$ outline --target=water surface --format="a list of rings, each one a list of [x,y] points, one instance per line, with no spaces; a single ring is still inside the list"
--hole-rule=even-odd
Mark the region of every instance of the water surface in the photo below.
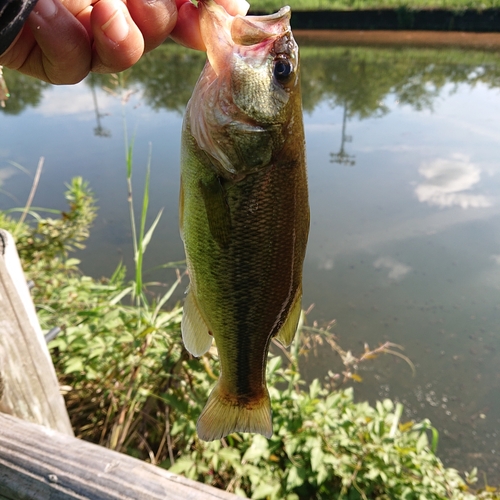
[[[335,318],[334,332],[343,348],[361,353],[365,342],[374,347],[388,340],[400,344],[416,366],[416,377],[403,360],[388,355],[360,366],[363,382],[355,387],[357,399],[395,398],[405,403],[406,418],[429,418],[440,432],[439,453],[447,465],[469,469],[475,465],[488,474],[489,483],[499,482],[500,422],[500,166],[498,159],[500,136],[500,56],[487,51],[446,48],[331,46],[306,43],[302,49],[303,86],[312,222],[304,279],[304,307],[314,304],[308,320],[324,324]],[[203,56],[168,44],[149,55],[124,76],[125,93],[118,90],[112,77],[95,77],[73,87],[52,87],[6,71],[12,96],[0,119],[0,208],[24,205],[32,180],[11,165],[13,160],[33,172],[41,155],[46,161],[34,205],[63,208],[64,183],[79,174],[89,181],[98,198],[100,211],[86,250],[80,255],[85,273],[109,276],[121,259],[130,267],[132,252],[126,193],[123,128],[125,115],[128,136],[135,136],[134,169],[135,196],[140,198],[148,155],[151,147],[151,221],[161,208],[165,210],[147,255],[148,277],[166,281],[173,279],[160,265],[185,258],[178,232],[179,144],[182,112],[203,64]],[[337,355],[325,349],[303,361],[308,380],[342,370]]]

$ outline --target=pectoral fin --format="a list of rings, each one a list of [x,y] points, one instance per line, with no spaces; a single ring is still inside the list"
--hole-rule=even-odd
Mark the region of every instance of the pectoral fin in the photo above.
[[[231,230],[231,219],[225,191],[220,179],[215,177],[209,182],[200,181],[199,185],[205,206],[210,231],[217,244],[222,248],[226,247],[229,243]]]
[[[194,356],[198,357],[204,354],[211,346],[213,338],[210,334],[207,326],[201,315],[196,301],[192,292],[188,292],[184,303],[183,314],[181,325],[182,339],[187,350]]]
[[[302,290],[298,289],[296,295],[288,316],[279,332],[277,333],[276,338],[280,343],[286,347],[290,345],[295,335],[300,317],[301,313],[301,306]]]

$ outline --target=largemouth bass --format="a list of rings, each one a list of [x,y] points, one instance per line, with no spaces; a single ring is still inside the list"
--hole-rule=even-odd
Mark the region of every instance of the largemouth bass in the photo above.
[[[219,439],[233,432],[251,432],[270,437],[272,433],[271,405],[265,378],[265,373],[270,340],[275,337],[287,347],[293,339],[301,312],[302,270],[309,228],[309,213],[300,86],[298,49],[291,32],[289,6],[270,16],[231,16],[213,0],[199,0],[201,34],[207,48],[207,61],[186,110],[182,135],[180,212],[180,227],[186,253],[190,284],[185,301],[182,323],[182,337],[187,350],[196,357],[206,353],[215,338],[220,360],[220,377],[198,420],[197,431],[200,438],[207,441]]]

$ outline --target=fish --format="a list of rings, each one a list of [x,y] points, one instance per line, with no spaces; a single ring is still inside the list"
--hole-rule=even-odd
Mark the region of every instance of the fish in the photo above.
[[[220,375],[197,421],[197,433],[201,440],[212,441],[236,432],[259,433],[270,439],[273,432],[271,402],[266,383],[266,368],[270,342],[274,337],[285,346],[291,345],[301,315],[302,273],[310,224],[298,48],[290,28],[291,8],[285,7],[275,14],[263,16],[231,16],[214,0],[198,0],[201,36],[207,48],[207,61],[187,105],[182,128],[181,151],[181,182],[179,202],[179,220],[190,282],[184,302],[181,330],[185,347],[196,358],[208,351],[215,339],[220,365]]]

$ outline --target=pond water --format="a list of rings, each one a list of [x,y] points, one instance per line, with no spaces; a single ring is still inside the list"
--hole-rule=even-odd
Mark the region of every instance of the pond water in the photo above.
[[[439,454],[446,464],[464,470],[476,465],[486,473],[490,484],[500,482],[500,168],[500,54],[474,49],[349,46],[308,43],[302,45],[302,72],[312,223],[304,276],[304,307],[314,304],[307,320],[321,325],[335,319],[334,333],[343,348],[360,354],[366,341],[372,348],[388,340],[403,346],[416,367],[416,376],[402,359],[387,354],[360,366],[363,381],[355,386],[356,399],[395,398],[405,404],[406,418],[429,418],[440,432]],[[8,71],[4,72],[12,95],[0,118],[0,209],[24,205],[32,179],[11,165],[13,161],[33,172],[41,155],[46,159],[34,206],[64,209],[64,184],[77,174],[88,180],[98,198],[99,214],[86,249],[80,255],[83,271],[95,276],[109,276],[121,259],[132,268],[132,249],[128,215],[124,151],[124,116],[129,136],[134,136],[134,185],[136,200],[140,199],[148,156],[151,149],[151,222],[161,207],[165,210],[146,257],[149,278],[171,282],[172,272],[159,266],[184,259],[177,219],[180,132],[182,113],[205,57],[166,43],[122,76],[123,92],[116,89],[114,78],[97,76],[73,87],[52,87]],[[308,380],[342,370],[337,354],[324,349],[303,362]]]

